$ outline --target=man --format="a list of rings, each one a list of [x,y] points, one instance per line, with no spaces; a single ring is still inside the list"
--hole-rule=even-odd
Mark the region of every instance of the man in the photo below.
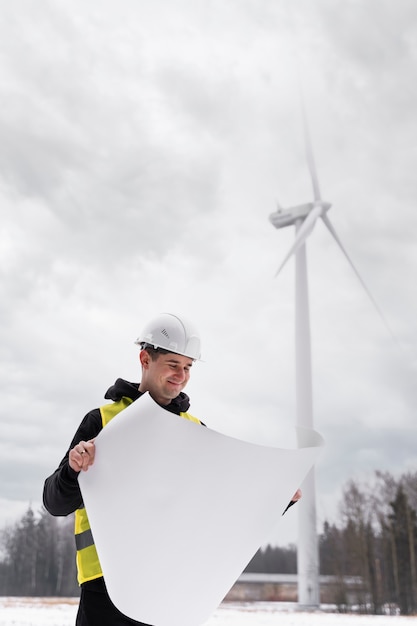
[[[94,439],[110,420],[144,393],[149,392],[153,400],[168,410],[194,422],[202,423],[187,412],[191,403],[183,390],[188,382],[193,363],[200,358],[200,340],[198,334],[188,321],[171,314],[162,314],[149,322],[136,342],[141,348],[139,355],[142,371],[141,383],[132,383],[119,378],[104,396],[113,402],[91,411],[85,416],[57,470],[45,481],[43,499],[46,509],[53,515],[67,515],[75,511],[75,536],[77,551],[78,580],[81,586],[81,594],[76,626],[118,626],[141,623],[122,615],[112,603],[107,593],[101,568],[78,483],[79,472],[87,470],[94,463],[95,449]]]
[[[75,536],[77,555],[78,580],[81,586],[81,597],[75,626],[120,626],[141,623],[124,616],[112,603],[107,592],[100,564],[78,482],[80,471],[86,471],[94,462],[96,436],[116,415],[147,391],[154,401],[169,411],[197,423],[203,423],[188,413],[190,402],[183,390],[188,382],[193,363],[200,358],[200,337],[189,322],[172,314],[162,314],[149,322],[136,342],[141,348],[139,355],[142,372],[141,383],[132,383],[119,378],[107,391],[104,397],[113,402],[91,411],[85,416],[57,470],[45,481],[43,499],[46,509],[53,515],[67,515],[75,511]],[[298,500],[301,495],[298,491],[291,502]]]

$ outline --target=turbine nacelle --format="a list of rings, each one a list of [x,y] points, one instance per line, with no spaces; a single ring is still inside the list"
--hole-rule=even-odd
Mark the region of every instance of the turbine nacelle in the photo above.
[[[326,214],[331,204],[316,199],[315,201],[304,205],[300,205],[282,212],[278,209],[276,213],[271,215],[269,219],[276,228],[279,228],[293,224],[296,224],[296,236],[293,244],[281,264],[276,273],[277,276],[290,257],[303,245],[313,229],[318,218],[322,218],[325,223],[328,219]],[[281,218],[284,212],[284,219]]]
[[[330,209],[331,204],[323,201],[314,201],[316,202],[311,202],[286,209],[279,206],[276,211],[269,216],[270,221],[275,228],[281,228],[292,225],[301,220],[305,219],[315,208],[320,207],[321,209],[320,213],[323,215],[325,213]]]

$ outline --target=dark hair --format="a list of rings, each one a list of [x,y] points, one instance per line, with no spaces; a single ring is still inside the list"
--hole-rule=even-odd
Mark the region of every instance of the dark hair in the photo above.
[[[156,347],[151,344],[144,342],[141,345],[141,349],[147,351],[153,361],[157,359],[161,354],[168,354],[171,352],[167,350],[159,347]]]

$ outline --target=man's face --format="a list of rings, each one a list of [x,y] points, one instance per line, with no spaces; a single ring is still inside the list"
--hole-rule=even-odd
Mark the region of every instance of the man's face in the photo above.
[[[143,392],[148,391],[155,401],[162,405],[167,405],[184,389],[190,377],[190,372],[193,362],[191,358],[172,353],[164,354],[160,354],[154,361],[146,350],[142,350],[140,354],[140,359],[142,366],[142,380],[138,390]]]

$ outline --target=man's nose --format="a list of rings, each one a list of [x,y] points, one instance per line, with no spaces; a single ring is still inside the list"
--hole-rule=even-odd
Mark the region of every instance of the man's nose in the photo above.
[[[183,381],[187,378],[187,376],[188,372],[185,370],[179,370],[177,371],[176,372],[176,379],[182,382]]]

